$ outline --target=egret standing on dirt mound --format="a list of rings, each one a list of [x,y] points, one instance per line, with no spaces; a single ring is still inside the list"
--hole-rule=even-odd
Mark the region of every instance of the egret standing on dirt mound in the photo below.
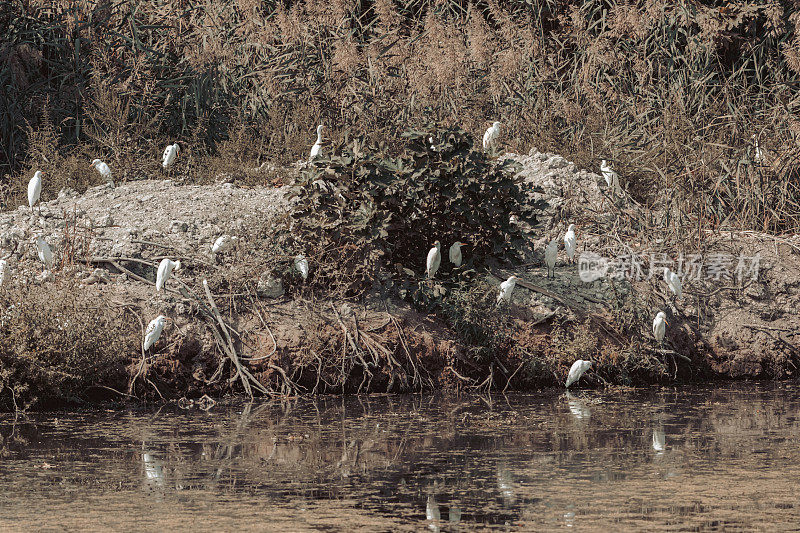
[[[654,320],[653,325],[653,333],[655,338],[659,343],[663,343],[665,335],[667,322],[665,312],[658,312]]]
[[[323,140],[322,139],[322,134],[324,129],[324,125],[318,125],[317,130],[317,138],[315,143],[312,147],[309,157],[309,161],[311,161],[317,157],[320,153],[322,145]]]
[[[558,251],[558,243],[557,238],[553,238],[546,247],[545,252],[545,261],[547,268],[547,277],[550,277],[551,270],[554,278],[555,276],[554,272]]]
[[[578,359],[574,362],[570,369],[565,385],[566,388],[570,387],[574,382],[578,381],[583,374],[591,367],[592,363],[591,361],[583,360]]]
[[[168,319],[164,315],[160,315],[152,320],[147,326],[143,342],[143,351],[146,351],[154,345],[160,337],[164,328],[165,323]]]
[[[601,161],[600,169],[601,173],[605,180],[613,195],[617,196],[621,195],[621,189],[619,181],[619,175],[614,171],[609,163],[605,159]]]
[[[492,126],[487,129],[483,137],[483,147],[484,151],[488,151],[491,149],[495,148],[497,141],[499,137],[500,133],[501,122],[495,121]]]
[[[38,254],[39,259],[44,263],[47,269],[51,269],[53,262],[53,254],[51,249],[49,245],[42,236],[38,236],[35,241],[36,243]]]
[[[32,179],[29,181],[27,190],[28,196],[28,202],[32,213],[33,210],[33,206],[39,201],[41,193],[42,185],[42,171],[36,171]]]
[[[0,287],[2,286],[8,272],[8,264],[6,260],[2,259],[0,259]]]
[[[564,242],[567,255],[570,263],[574,263],[574,257],[576,246],[576,238],[574,228],[574,224],[570,224],[566,233],[564,237]]]
[[[309,265],[308,260],[304,257],[305,256],[301,254],[296,257],[294,261],[294,265],[297,270],[301,275],[304,281],[306,280],[309,274]]]
[[[212,246],[212,254],[215,255],[219,253],[222,253],[228,250],[238,241],[238,237],[232,237],[226,234],[221,236],[217,238]]]
[[[167,281],[171,276],[172,272],[181,269],[181,261],[176,261],[174,262],[167,258],[164,258],[160,263],[157,271],[156,284],[156,291],[163,289]]]
[[[178,143],[174,143],[166,147],[163,153],[162,160],[162,166],[165,171],[174,163],[177,158],[180,149]]]
[[[94,167],[107,182],[113,187],[114,183],[112,173],[110,169],[107,164],[99,159],[94,159],[89,167]]]
[[[506,303],[510,303],[515,286],[517,281],[521,279],[514,275],[512,275],[505,281],[501,283],[499,287],[499,291],[497,299],[497,306],[504,302]]]
[[[449,259],[452,264],[456,267],[460,267],[462,263],[463,259],[461,248],[465,244],[457,240],[449,249]]]
[[[680,277],[676,273],[672,272],[669,268],[665,267],[664,270],[664,280],[673,293],[676,297],[676,300],[681,298],[682,294],[682,283]]]
[[[441,243],[437,240],[434,244],[433,248],[431,248],[427,255],[426,264],[426,273],[428,279],[432,279],[438,270],[441,262]]]

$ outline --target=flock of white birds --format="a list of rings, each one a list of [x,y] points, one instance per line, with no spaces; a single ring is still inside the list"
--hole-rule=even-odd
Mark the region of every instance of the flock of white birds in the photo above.
[[[147,324],[142,346],[144,353],[158,341],[169,318],[161,314]],[[172,273],[181,269],[181,262],[164,258],[158,266],[155,286],[157,292],[163,290]],[[429,280],[434,278],[441,264],[441,243],[437,239],[426,256],[426,275]],[[619,176],[604,159],[599,168],[614,198],[622,195]],[[28,185],[28,201],[31,212],[41,197],[43,173],[37,170]],[[500,283],[497,298],[497,305],[510,303],[517,282],[522,280],[515,275]],[[545,248],[544,255],[548,278],[555,275],[555,266],[559,248],[558,237],[554,237]],[[34,240],[39,258],[48,270],[53,267],[53,251],[42,236],[36,236]],[[574,224],[570,224],[563,238],[564,246],[569,264],[574,263],[577,241]],[[496,149],[500,134],[501,122],[494,122],[486,131],[483,137],[483,147],[486,152]],[[568,387],[577,381],[592,365],[591,361],[577,360],[570,369],[565,385]],[[231,249],[239,239],[234,236],[222,235],[212,244],[212,257]],[[174,143],[165,148],[162,158],[162,168],[167,171],[175,162],[180,152],[180,144]],[[664,311],[658,312],[653,323],[653,336],[659,343],[663,343],[667,323]],[[677,299],[681,298],[682,290],[680,277],[665,267],[664,280]],[[462,248],[468,244],[458,241],[450,245],[448,257],[451,263],[457,268],[463,264]],[[91,166],[113,187],[113,175],[108,165],[99,159],[93,159]],[[309,163],[321,154],[324,125],[318,125],[317,138],[309,154]],[[309,262],[302,254],[294,258],[294,267],[305,281],[309,274]],[[0,286],[6,276],[8,267],[6,260],[0,260]]]

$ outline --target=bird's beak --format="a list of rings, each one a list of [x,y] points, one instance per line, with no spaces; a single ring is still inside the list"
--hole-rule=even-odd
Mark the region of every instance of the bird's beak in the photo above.
[[[91,163],[89,166],[90,168],[94,166],[94,163]]]

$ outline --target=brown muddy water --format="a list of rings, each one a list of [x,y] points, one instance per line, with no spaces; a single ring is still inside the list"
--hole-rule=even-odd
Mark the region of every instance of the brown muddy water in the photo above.
[[[800,516],[800,384],[739,384],[704,388],[666,388],[631,391],[523,394],[483,396],[379,396],[218,405],[208,412],[169,406],[156,411],[53,412],[0,418],[0,529],[7,531],[121,530],[126,531],[451,531],[635,530],[662,531],[797,530]]]

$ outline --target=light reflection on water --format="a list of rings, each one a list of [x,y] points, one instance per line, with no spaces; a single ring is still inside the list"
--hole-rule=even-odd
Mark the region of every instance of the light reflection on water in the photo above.
[[[0,528],[26,530],[51,527],[132,530],[292,530],[436,531],[577,529],[779,529],[796,527],[800,470],[799,425],[800,385],[746,383],[708,388],[669,388],[629,391],[520,394],[487,397],[442,395],[353,397],[252,404],[218,404],[210,413],[166,407],[158,411],[40,413],[16,421],[9,415],[0,418]]]

